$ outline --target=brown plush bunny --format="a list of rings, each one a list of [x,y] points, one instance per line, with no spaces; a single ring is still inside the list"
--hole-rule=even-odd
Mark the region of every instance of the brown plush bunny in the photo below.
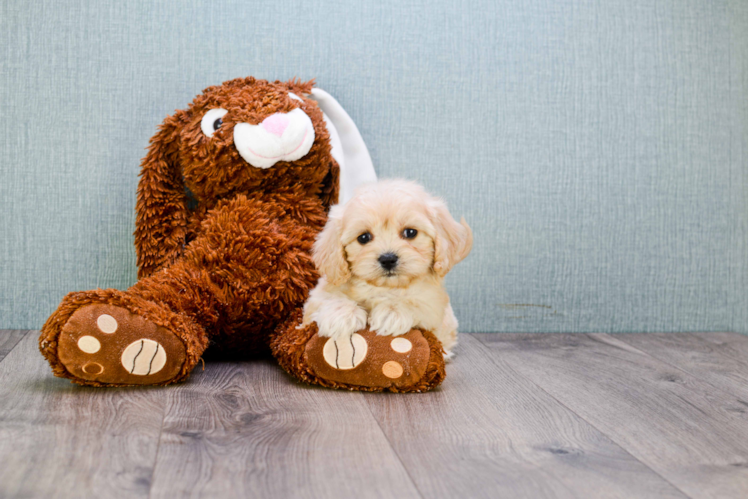
[[[392,379],[362,376],[363,369],[376,373],[380,364],[394,358],[387,345],[368,332],[360,332],[369,344],[366,362],[355,370],[333,370],[324,360],[325,343],[316,334],[316,326],[297,328],[301,323],[301,307],[319,277],[309,254],[316,236],[324,226],[330,205],[337,203],[341,188],[366,179],[360,173],[341,171],[340,135],[360,136],[341,107],[332,110],[347,121],[339,133],[319,107],[324,100],[335,101],[308,81],[270,82],[245,77],[209,87],[187,107],[166,119],[152,140],[143,163],[137,197],[136,246],[140,280],[127,291],[99,290],[69,293],[42,328],[40,348],[56,375],[84,385],[107,386],[166,384],[186,379],[206,349],[243,358],[269,349],[288,372],[309,383],[354,389],[403,391],[426,390],[439,384],[444,376],[441,346],[432,333],[413,330],[408,334],[416,348],[402,361],[403,375]],[[362,154],[359,146],[352,155]]]

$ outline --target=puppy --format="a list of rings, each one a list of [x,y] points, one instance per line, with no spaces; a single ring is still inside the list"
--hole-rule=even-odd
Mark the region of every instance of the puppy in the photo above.
[[[317,322],[319,336],[339,338],[369,327],[379,335],[402,335],[414,328],[429,330],[440,340],[449,358],[456,343],[457,323],[442,280],[453,266],[464,259],[472,249],[473,235],[464,218],[458,224],[452,217],[443,201],[430,195],[419,185],[409,181],[394,179],[361,186],[346,204],[332,207],[325,228],[317,237],[313,250],[313,259],[322,277],[312,291],[304,307],[303,326]]]

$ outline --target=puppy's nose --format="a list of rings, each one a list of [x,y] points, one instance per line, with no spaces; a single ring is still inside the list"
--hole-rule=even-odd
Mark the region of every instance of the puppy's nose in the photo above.
[[[398,256],[394,253],[389,253],[381,254],[378,259],[379,263],[380,263],[381,267],[388,271],[393,269],[397,264],[398,260]]]
[[[279,113],[276,113],[264,119],[261,125],[267,132],[271,133],[280,137],[288,126],[290,122],[289,118],[283,114]]]

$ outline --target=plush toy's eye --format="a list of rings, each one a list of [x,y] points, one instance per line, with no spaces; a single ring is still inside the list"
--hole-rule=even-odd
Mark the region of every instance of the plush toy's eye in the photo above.
[[[366,232],[364,233],[363,233],[357,237],[357,241],[362,245],[366,244],[372,240],[372,236],[370,232]]]
[[[419,232],[415,229],[409,228],[405,228],[402,233],[402,237],[405,239],[412,239],[416,237],[418,233]]]
[[[212,137],[215,131],[216,131],[222,126],[222,117],[227,114],[227,110],[220,108],[216,108],[208,111],[203,117],[201,121],[201,128],[204,134],[208,137]]]
[[[294,99],[298,101],[303,103],[303,100],[295,94],[290,92],[288,94],[291,99]]]

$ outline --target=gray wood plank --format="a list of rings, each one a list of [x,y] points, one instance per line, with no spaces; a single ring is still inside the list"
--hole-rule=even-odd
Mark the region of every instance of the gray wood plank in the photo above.
[[[725,356],[730,357],[739,362],[745,363],[748,358],[748,335],[741,334],[733,332],[705,332],[691,334],[710,344],[714,347],[715,351]]]
[[[0,364],[0,474],[0,497],[147,497],[164,409],[163,394],[168,391],[161,388],[137,389],[98,389],[77,387],[62,379],[55,378],[37,348],[37,332],[29,332]]]
[[[459,352],[454,362],[449,363],[445,382],[439,390],[420,395],[366,394],[366,398],[373,413],[421,492],[427,497],[682,497],[681,492],[593,427],[513,370],[506,361],[469,335],[461,334]]]
[[[30,330],[0,330],[0,363],[29,331]]]
[[[735,405],[727,405],[726,410],[742,414],[748,414],[748,355],[741,361],[723,353],[712,343],[703,338],[710,334],[669,333],[618,334],[617,339],[645,352],[658,359],[674,366],[717,388],[738,397]],[[745,337],[735,332],[734,336]]]
[[[736,399],[691,375],[660,361],[612,336],[601,334],[584,335],[544,334],[482,334],[477,337],[493,350],[494,354],[607,435],[688,495],[696,497],[748,497],[748,421],[745,415],[729,410],[737,404]]]
[[[421,497],[369,411],[361,393],[324,389],[299,384],[284,373],[272,360],[240,363],[218,362],[208,363],[205,371],[194,375],[191,382],[170,393],[151,494],[157,497]]]

